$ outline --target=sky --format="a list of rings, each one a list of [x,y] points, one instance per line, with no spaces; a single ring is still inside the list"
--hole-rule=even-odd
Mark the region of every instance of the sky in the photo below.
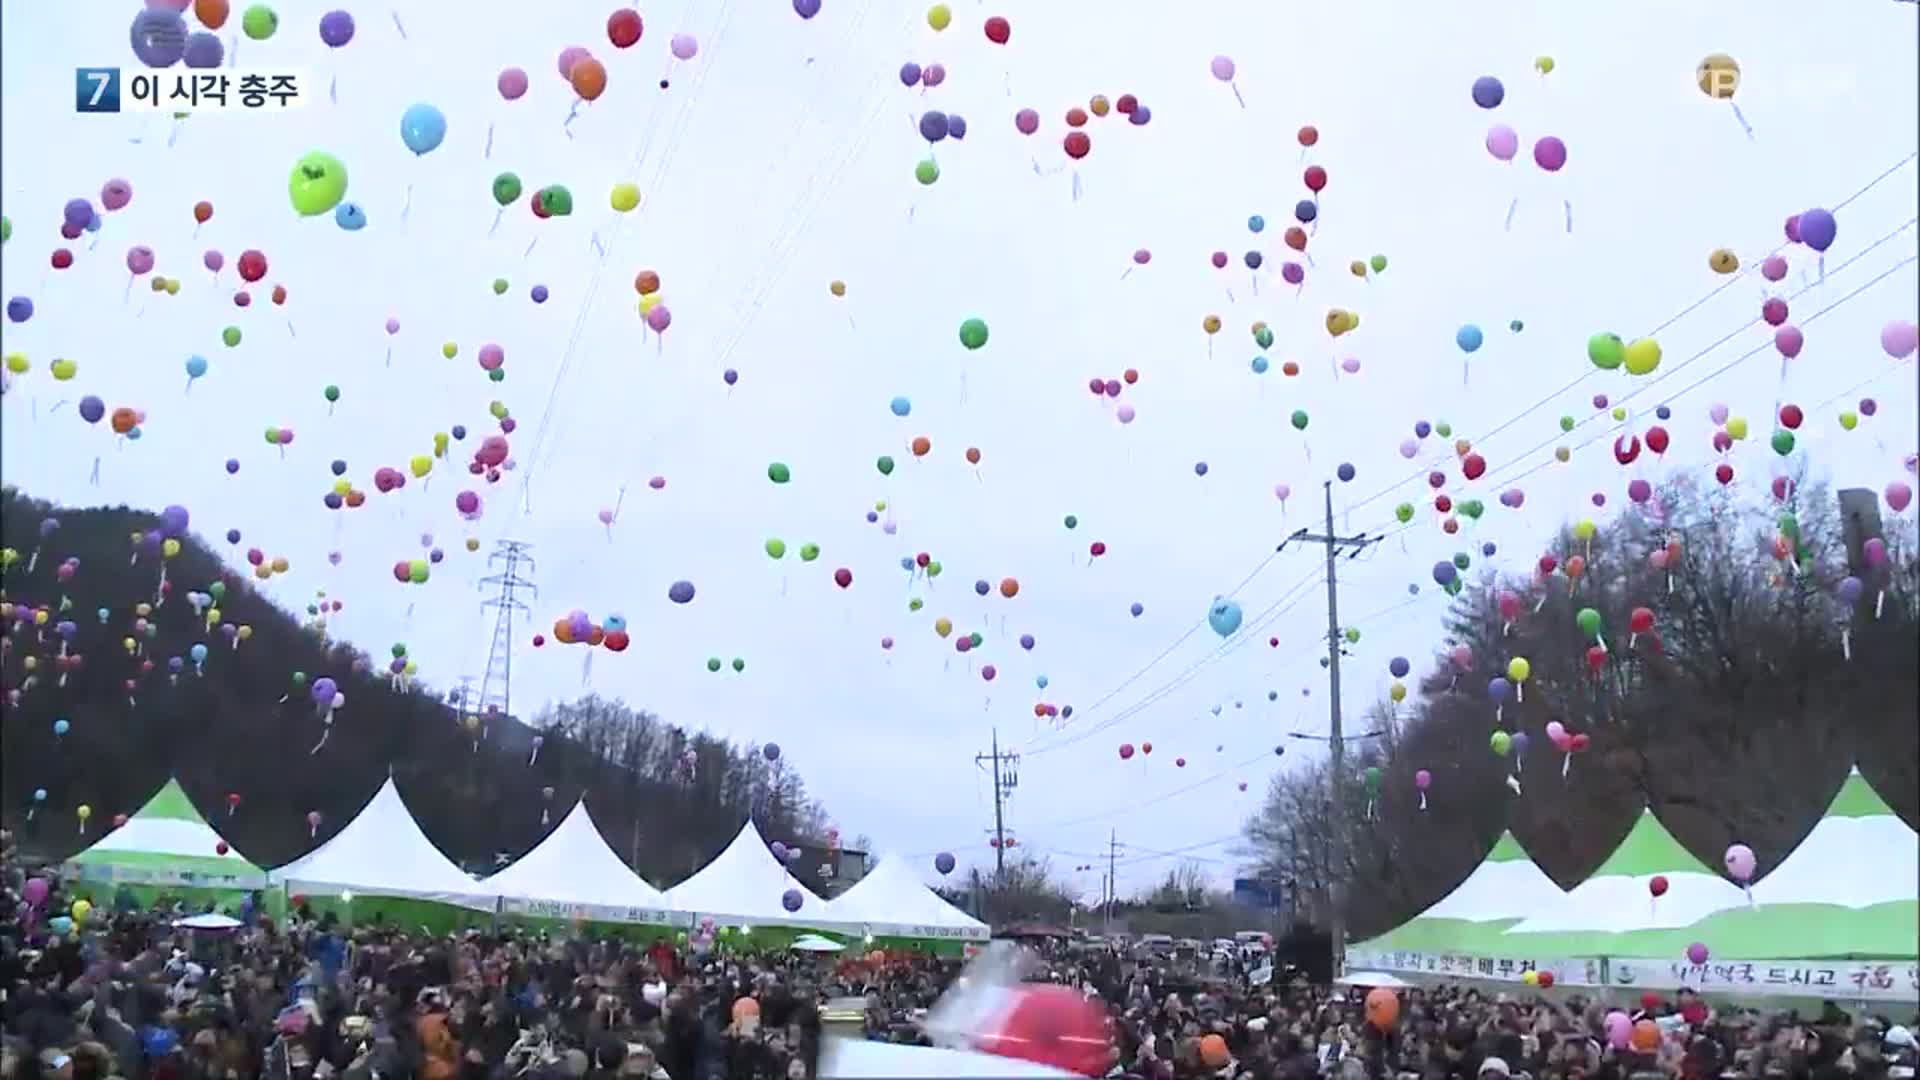
[[[1022,753],[1008,827],[1090,898],[1112,838],[1125,893],[1192,856],[1225,883],[1237,832],[1272,776],[1326,751],[1288,733],[1325,734],[1326,593],[1318,551],[1276,543],[1322,521],[1322,485],[1346,462],[1357,475],[1332,487],[1336,530],[1390,532],[1397,502],[1422,504],[1414,523],[1339,570],[1340,622],[1363,632],[1344,668],[1348,727],[1386,690],[1393,655],[1428,670],[1443,639],[1431,564],[1471,546],[1477,568],[1523,572],[1568,518],[1619,514],[1629,477],[1607,451],[1615,425],[1589,399],[1627,400],[1634,432],[1670,403],[1673,469],[1711,468],[1709,406],[1723,402],[1757,433],[1730,455],[1744,485],[1782,468],[1765,445],[1776,401],[1808,411],[1797,457],[1839,486],[1884,487],[1915,445],[1915,372],[1879,349],[1881,325],[1916,315],[1916,8],[1890,0],[1816,9],[1808,3],[1416,6],[1364,21],[1338,5],[1072,5],[959,2],[943,34],[915,6],[834,0],[808,21],[783,4],[673,0],[647,6],[637,47],[610,46],[602,7],[550,5],[496,21],[444,0],[349,5],[358,30],[343,49],[319,41],[320,5],[286,4],[270,41],[225,38],[238,67],[306,72],[309,103],[288,114],[75,116],[69,103],[76,65],[134,65],[121,13],[76,23],[44,5],[7,5],[0,19],[5,294],[33,299],[33,318],[4,326],[4,349],[34,363],[4,396],[4,481],[63,504],[186,505],[196,530],[242,571],[248,546],[291,563],[265,590],[294,610],[322,591],[345,604],[330,630],[377,656],[404,641],[432,688],[482,675],[493,628],[477,584],[496,540],[532,543],[539,593],[513,651],[515,713],[592,691],[734,739],[778,742],[843,831],[930,866],[935,851],[987,866],[992,788],[975,760],[993,741]],[[1792,214],[1847,199],[1825,263],[1794,247],[1784,289],[1808,344],[1784,369],[1756,315],[1769,287],[1754,271]],[[1475,486],[1488,515],[1456,539],[1426,509],[1425,469],[1454,455],[1436,436],[1409,462],[1396,449],[1421,420],[1450,423],[1491,466]],[[288,171],[310,149],[338,156],[370,224],[354,233],[289,208]],[[619,655],[530,640],[572,609],[627,619],[633,646]],[[1658,336],[1664,365],[1643,380],[1589,366],[1584,343],[1597,331]],[[1091,153],[1075,165],[1061,151],[1067,108],[1129,93],[1151,108],[1150,124],[1091,119]],[[1327,171],[1299,290],[1278,277],[1305,166]],[[513,469],[492,485],[464,472],[497,399],[511,409]],[[63,203],[128,180],[133,202],[74,243],[57,236]],[[571,189],[573,215],[537,221],[523,197],[495,220],[493,176]],[[577,43],[606,63],[609,85],[575,117],[555,56]],[[469,431],[425,481],[377,495],[372,470],[405,466],[457,423]],[[1740,114],[1696,89],[1694,65],[1716,51],[1741,61]],[[75,418],[87,393],[147,411],[137,443]],[[934,146],[938,182],[916,184],[926,109],[964,116],[967,138]],[[443,110],[446,142],[423,156],[402,145],[400,114],[417,101]],[[124,252],[142,243],[183,287],[171,297],[129,280]],[[633,281],[655,270],[672,326],[646,333]],[[396,583],[393,562],[422,555],[425,534],[448,554],[425,585]],[[337,458],[369,501],[341,514],[322,506]],[[244,249],[270,260],[250,308],[232,303]],[[1204,624],[1216,595],[1241,604],[1246,623],[1226,641]],[[1482,145],[1494,122],[1520,132],[1521,157],[1502,165]],[[1570,150],[1562,172],[1536,169],[1527,148],[1551,133]],[[945,65],[940,87],[907,89],[896,74],[904,62]],[[965,656],[934,634],[937,617],[986,640]],[[1486,74],[1505,83],[1498,110],[1476,108],[1469,87]],[[487,342],[504,348],[506,381],[489,383],[475,358]],[[1881,407],[1850,434],[1834,418],[1865,395]],[[495,77],[517,64],[532,90],[505,102]],[[1742,259],[1740,277],[1716,276],[1708,254],[1724,246]],[[923,551],[945,572],[910,579],[898,560]],[[1335,342],[1323,319],[1336,306],[1363,320]],[[1480,326],[1486,344],[1464,364],[1455,332]],[[618,182],[640,186],[638,211],[609,208]],[[958,341],[968,317],[992,328],[977,352]],[[1138,371],[1117,402],[1086,386]],[[1065,725],[1035,718],[1036,702],[1076,708]],[[482,517],[461,521],[456,493],[481,494]],[[1013,27],[1005,47],[981,33],[993,13]],[[1346,264],[1378,254],[1388,268],[1362,280]],[[692,61],[669,59],[676,33],[698,39]],[[1220,53],[1237,62],[1232,86],[1208,72]],[[296,432],[283,454],[262,437],[274,425]],[[78,362],[72,382],[49,378],[54,357]],[[189,388],[183,365],[198,353],[210,369]],[[1042,118],[1031,138],[1014,129],[1021,107]],[[332,737],[354,737],[350,703]],[[1122,741],[1156,748],[1122,763]]]

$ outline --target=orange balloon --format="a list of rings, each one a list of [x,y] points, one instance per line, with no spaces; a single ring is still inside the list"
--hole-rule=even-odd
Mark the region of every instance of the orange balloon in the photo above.
[[[637,293],[643,296],[658,293],[661,286],[661,279],[655,271],[649,270],[642,270],[637,274],[634,284]]]
[[[1086,111],[1076,106],[1070,108],[1066,114],[1066,121],[1070,127],[1078,128],[1084,125],[1088,118]]]
[[[1382,987],[1370,990],[1365,999],[1365,1013],[1367,1022],[1383,1033],[1390,1031],[1396,1023],[1400,1009],[1399,999],[1392,990]]]
[[[1200,1054],[1206,1067],[1218,1069],[1225,1066],[1230,1059],[1229,1049],[1224,1039],[1219,1034],[1208,1034],[1200,1041]]]
[[[1568,577],[1576,579],[1583,575],[1586,565],[1585,557],[1578,555],[1573,555],[1566,560],[1565,571]]]
[[[356,508],[364,504],[366,497],[365,493],[358,489],[350,489],[344,499],[346,505],[350,508]]]
[[[870,952],[868,956],[868,961],[872,964],[879,965],[885,962],[885,953],[877,949]]]
[[[759,1017],[761,1013],[760,1005],[755,998],[742,996],[735,1001],[732,1007],[732,1018],[737,1022],[747,1017]]]
[[[605,632],[602,627],[596,624],[592,628],[592,632],[587,643],[594,647],[601,646],[605,639]]]
[[[569,72],[569,81],[575,91],[582,99],[590,102],[598,99],[605,90],[607,82],[607,73],[603,64],[593,57],[589,56],[575,61]]]
[[[136,411],[127,407],[120,407],[113,410],[110,418],[111,428],[116,434],[123,435],[128,434],[137,424],[138,420]]]
[[[196,222],[202,224],[210,220],[213,215],[213,208],[210,202],[204,200],[196,203],[193,209],[193,215]]]
[[[1296,251],[1304,252],[1307,245],[1307,234],[1303,229],[1297,226],[1287,227],[1283,235],[1285,243],[1291,248]]]
[[[1659,1048],[1660,1036],[1657,1024],[1649,1019],[1641,1019],[1634,1024],[1630,1036],[1630,1043],[1633,1049],[1642,1053],[1653,1053]]]
[[[230,10],[228,0],[194,0],[193,6],[195,17],[207,30],[216,31],[222,28],[229,18]]]
[[[1282,369],[1284,375],[1289,376],[1297,376],[1300,371],[1298,363],[1290,360],[1283,362]]]
[[[1012,598],[1018,594],[1020,586],[1016,578],[1008,577],[1003,579],[999,584],[999,590],[1004,597],[1008,598]]]
[[[1096,94],[1090,99],[1089,109],[1095,117],[1104,117],[1108,115],[1110,108],[1109,100],[1103,95]]]
[[[968,447],[965,452],[966,459],[969,463],[977,465],[981,459],[981,451],[976,447]]]
[[[556,619],[553,625],[553,636],[556,641],[569,644],[574,643],[574,639],[568,618],[563,617]]]
[[[924,456],[930,452],[931,445],[929,439],[924,436],[917,436],[912,440],[911,449],[915,456],[919,457]]]

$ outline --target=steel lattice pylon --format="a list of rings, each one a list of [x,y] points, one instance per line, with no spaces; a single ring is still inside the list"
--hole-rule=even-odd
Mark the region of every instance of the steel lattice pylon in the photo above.
[[[496,612],[495,624],[477,700],[463,701],[462,708],[469,712],[511,717],[511,660],[514,643],[514,615],[530,615],[529,607],[519,598],[522,593],[537,599],[537,586],[527,578],[538,570],[530,554],[531,544],[512,540],[497,541],[487,564],[492,573],[478,581],[479,589],[491,593],[482,603],[483,609],[492,609]]]

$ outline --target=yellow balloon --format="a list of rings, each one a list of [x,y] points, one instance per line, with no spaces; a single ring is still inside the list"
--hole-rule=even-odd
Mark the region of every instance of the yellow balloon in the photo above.
[[[1748,434],[1748,421],[1743,417],[1732,417],[1726,422],[1725,429],[1730,437],[1735,440],[1744,440]]]
[[[1330,335],[1337,337],[1345,332],[1348,313],[1341,309],[1334,308],[1328,311],[1325,317],[1325,326]]]
[[[273,572],[270,566],[265,563],[253,566],[253,573],[256,578],[264,580],[269,578]]]
[[[33,672],[37,669],[38,663],[38,658],[30,655],[23,659],[23,669],[29,672]]]
[[[92,808],[86,804],[81,804],[76,809],[76,814],[83,822],[92,816]],[[85,901],[78,901],[82,903]]]
[[[276,557],[271,560],[270,566],[272,573],[284,573],[288,571],[290,563],[286,557]]]
[[[617,184],[612,188],[610,196],[610,203],[613,209],[624,214],[633,210],[640,204],[640,191],[636,184],[629,182],[622,182]]]
[[[5,356],[5,367],[8,372],[17,375],[27,374],[30,370],[30,362],[27,356],[21,353],[10,353]]]
[[[1539,978],[1537,971],[1533,970],[1529,970],[1523,973],[1523,984],[1530,986],[1538,986]]]
[[[177,557],[181,550],[181,546],[178,540],[173,538],[169,538],[163,541],[162,550],[163,557],[169,559]]]
[[[351,482],[345,478],[338,478],[334,483],[332,489],[334,493],[343,497],[347,495],[351,489]]]
[[[431,472],[433,466],[432,458],[426,455],[414,455],[409,462],[410,471],[415,478],[423,478]]]
[[[1353,276],[1361,278],[1365,278],[1368,272],[1368,268],[1366,262],[1362,260],[1354,260],[1350,262],[1350,271]]]
[[[435,448],[436,456],[444,456],[449,444],[450,435],[446,432],[436,432],[433,437],[433,444]]]
[[[1206,334],[1211,335],[1218,333],[1222,326],[1222,320],[1216,315],[1209,314],[1203,320],[1203,330]]]
[[[1531,670],[1529,661],[1523,657],[1515,657],[1510,660],[1507,669],[1509,679],[1515,683],[1524,682],[1529,678]]]
[[[76,923],[86,923],[93,909],[93,905],[87,900],[83,898],[74,901],[70,909],[72,920]],[[81,815],[83,821],[90,817],[90,808],[80,807],[88,812]]]
[[[1575,523],[1574,533],[1577,538],[1583,541],[1591,540],[1595,536],[1597,528],[1595,522],[1589,518],[1584,518]]]
[[[1659,367],[1662,357],[1662,351],[1657,341],[1652,338],[1639,338],[1625,346],[1624,365],[1630,374],[1640,376],[1649,374]]]
[[[130,654],[136,651],[137,647],[137,642],[131,637],[125,637],[122,642],[123,648]]]
[[[1347,311],[1345,314],[1345,329],[1349,332],[1356,329],[1360,324],[1360,317],[1357,312]]]
[[[457,345],[450,341],[443,344],[442,351],[445,358],[452,359],[457,355],[458,349]]]
[[[219,607],[209,608],[206,614],[206,623],[210,626],[221,621],[221,613]]]
[[[1841,427],[1845,430],[1850,431],[1854,430],[1858,422],[1858,414],[1853,411],[1849,410],[1839,414],[1839,422]]]
[[[1398,703],[1403,701],[1407,694],[1407,689],[1405,685],[1398,681],[1394,681],[1390,688],[1390,697],[1393,702]]]
[[[479,541],[475,538],[470,537],[465,542],[466,550],[473,552],[477,551],[479,547]]]
[[[417,673],[418,667],[417,662],[412,659],[408,659],[405,663],[404,668],[404,672],[409,675]]]
[[[885,512],[888,505],[887,500],[883,499],[877,499],[874,505],[875,512]]]
[[[952,625],[949,619],[945,617],[940,617],[935,620],[934,627],[937,635],[944,639],[952,632]]]
[[[656,293],[649,293],[640,295],[639,302],[639,311],[644,316],[660,303],[660,296]]]
[[[843,281],[836,279],[831,281],[829,286],[831,294],[836,297],[843,297],[846,292],[846,286]]]
[[[1621,422],[1625,421],[1627,417],[1627,409],[1623,406],[1614,406],[1610,414],[1613,420]]]
[[[1268,328],[1268,323],[1264,320],[1257,320],[1251,325],[1250,330],[1254,335],[1258,335],[1262,331]]]
[[[1717,100],[1729,100],[1733,98],[1738,88],[1741,76],[1740,66],[1731,56],[1721,53],[1714,53],[1703,58],[1696,67],[1696,81],[1702,93]]]
[[[179,279],[167,278],[165,285],[165,291],[171,296],[178,295],[181,288],[181,283]]]
[[[936,4],[929,9],[927,15],[927,21],[930,27],[936,31],[944,31],[951,24],[952,16],[952,10],[945,4]]]
[[[35,622],[37,626],[43,626],[47,624],[51,618],[48,609],[42,608],[35,611]]]
[[[1725,248],[1719,248],[1711,252],[1709,258],[1709,266],[1716,273],[1724,275],[1733,273],[1739,269],[1740,262],[1738,257],[1732,250]]]
[[[69,359],[62,358],[53,360],[50,366],[51,372],[54,378],[59,381],[70,381],[77,373],[77,363]]]
[[[243,624],[237,628],[237,637],[242,641],[250,639],[253,634],[253,629],[250,624]]]
[[[1556,65],[1554,58],[1544,54],[1536,57],[1534,64],[1535,70],[1542,75],[1550,74],[1555,69]]]

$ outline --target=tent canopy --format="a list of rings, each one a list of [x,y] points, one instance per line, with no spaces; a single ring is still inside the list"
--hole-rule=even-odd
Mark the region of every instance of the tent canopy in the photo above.
[[[945,901],[924,884],[902,857],[884,856],[867,875],[826,906],[834,922],[860,925],[864,933],[880,936],[919,938],[947,938],[984,941],[990,936],[988,926]]]
[[[694,916],[709,916],[722,925],[749,925],[831,927],[838,922],[829,914],[827,904],[803,886],[775,858],[750,819],[726,848],[700,870],[668,892],[672,910]],[[803,903],[796,912],[787,912],[782,899],[789,890],[797,890]]]
[[[630,870],[605,841],[582,799],[551,833],[519,859],[481,883],[484,890],[502,897],[504,910],[516,914],[613,922],[660,923],[683,921],[672,919],[666,897]]]
[[[488,887],[470,878],[433,845],[408,811],[393,779],[389,777],[366,805],[341,831],[315,850],[269,873],[271,882],[283,885],[291,892],[333,897],[348,892],[360,895],[422,899],[478,910],[493,910],[496,896]]]
[[[1865,908],[1888,902],[1920,903],[1915,882],[1920,882],[1920,835],[1899,818],[1855,767],[1847,776],[1826,812],[1803,841],[1751,890],[1756,904],[1827,904],[1850,908]]]
[[[1472,952],[1493,947],[1487,941],[1517,922],[1560,903],[1566,895],[1537,865],[1510,831],[1504,831],[1480,864],[1452,891],[1406,924],[1355,948],[1371,951],[1403,950]]]
[[[67,860],[71,872],[85,881],[113,884],[130,884],[232,889],[258,889],[267,885],[267,874],[227,844],[199,812],[176,779],[170,778],[125,824],[110,830],[91,846]]]

